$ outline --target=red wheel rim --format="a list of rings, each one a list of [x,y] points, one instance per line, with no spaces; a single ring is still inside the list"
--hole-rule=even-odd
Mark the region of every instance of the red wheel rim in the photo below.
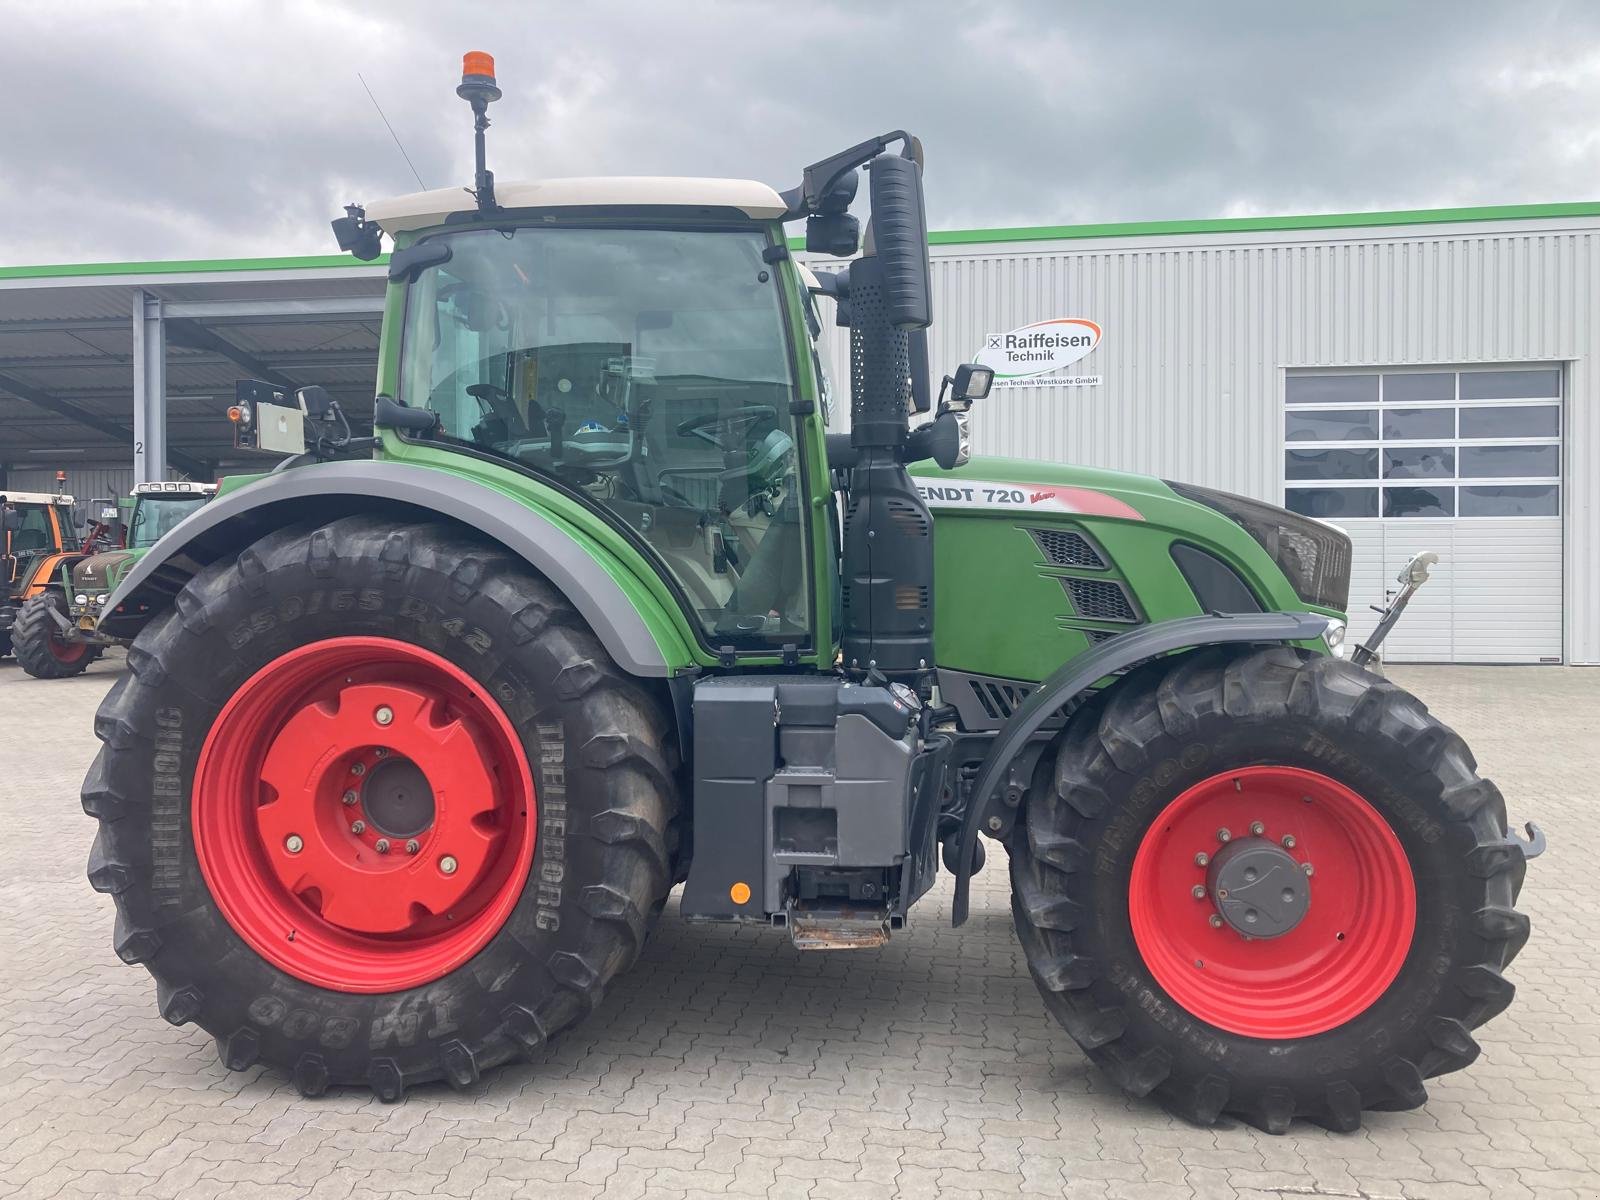
[[[52,634],[49,638],[47,643],[49,651],[53,658],[64,664],[73,664],[81,660],[88,651],[88,644],[83,642],[67,643],[56,634]]]
[[[1144,835],[1134,861],[1128,892],[1132,933],[1146,967],[1171,998],[1200,1020],[1233,1033],[1268,1039],[1304,1038],[1338,1027],[1368,1009],[1395,980],[1410,948],[1416,921],[1415,885],[1409,861],[1392,828],[1371,804],[1350,788],[1318,772],[1282,766],[1257,766],[1215,775],[1190,787],[1167,806]],[[1285,850],[1302,871],[1311,864],[1309,906],[1299,923],[1277,938],[1245,937],[1226,922],[1215,926],[1216,897],[1194,893],[1209,882],[1197,855],[1215,856],[1224,829],[1234,838],[1255,837]]]
[[[219,908],[237,933],[268,962],[305,982],[342,992],[381,993],[419,986],[449,973],[481,950],[502,926],[521,895],[531,866],[536,828],[535,795],[528,759],[509,719],[479,683],[450,661],[419,647],[385,638],[344,637],[307,644],[267,664],[241,686],[214,721],[200,753],[194,786],[192,821],[200,870]]]

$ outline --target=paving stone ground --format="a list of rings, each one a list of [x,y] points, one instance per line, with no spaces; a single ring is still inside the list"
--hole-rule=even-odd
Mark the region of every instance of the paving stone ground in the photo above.
[[[1600,1195],[1600,870],[1596,869],[1595,757],[1600,754],[1600,669],[1398,668],[1391,672],[1463,733],[1519,818],[1540,821],[1552,848],[1532,869],[1522,901],[1535,935],[1512,969],[1518,1001],[1480,1034],[1485,1052],[1470,1070],[1430,1082],[1431,1102],[1418,1112],[1370,1115],[1361,1133],[1340,1136],[1304,1124],[1277,1138],[1238,1124],[1198,1130],[1109,1086],[1045,1014],[1012,935],[1002,857],[992,846],[968,926],[951,931],[947,881],[914,912],[913,925],[879,952],[796,955],[779,932],[686,925],[669,910],[643,959],[591,1020],[540,1063],[498,1070],[468,1094],[424,1087],[394,1107],[351,1093],[307,1102],[271,1072],[226,1073],[203,1032],[170,1027],[156,1014],[150,978],[111,953],[112,905],[83,879],[93,823],[79,811],[77,787],[94,750],[90,714],[122,665],[115,655],[75,681],[30,681],[9,659],[0,665],[0,1197],[482,1197],[891,1196],[1285,1200],[1305,1196],[1570,1200]]]

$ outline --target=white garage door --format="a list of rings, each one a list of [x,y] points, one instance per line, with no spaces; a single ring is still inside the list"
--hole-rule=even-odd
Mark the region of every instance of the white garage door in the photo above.
[[[1562,653],[1561,368],[1548,365],[1533,367],[1291,373],[1286,379],[1284,493],[1286,507],[1340,524],[1350,532],[1354,548],[1351,600],[1352,634],[1362,640],[1377,618],[1366,606],[1378,601],[1410,554],[1424,549],[1439,553],[1440,565],[1384,647],[1391,662],[1559,663]]]

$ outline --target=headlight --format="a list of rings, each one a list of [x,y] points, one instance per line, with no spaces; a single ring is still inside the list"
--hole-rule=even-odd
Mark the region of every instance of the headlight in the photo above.
[[[1345,533],[1332,525],[1256,500],[1206,488],[1166,481],[1177,494],[1213,509],[1237,523],[1261,545],[1286,576],[1300,599],[1306,603],[1343,611],[1347,610],[1351,564],[1351,541]]]
[[[81,605],[86,605],[89,601],[89,596],[81,593],[74,596],[74,603]]]
[[[97,604],[104,605],[109,598],[109,594],[102,593],[95,597],[95,601]]]
[[[1331,655],[1337,658],[1344,658],[1346,652],[1345,643],[1347,626],[1344,621],[1330,620],[1328,627],[1323,636],[1326,645]]]

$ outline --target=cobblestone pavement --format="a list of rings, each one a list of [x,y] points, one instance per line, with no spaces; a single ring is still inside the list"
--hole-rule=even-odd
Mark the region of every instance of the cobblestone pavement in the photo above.
[[[1518,1002],[1481,1033],[1485,1053],[1470,1070],[1429,1083],[1432,1100],[1418,1112],[1373,1115],[1355,1136],[1300,1125],[1277,1139],[1238,1124],[1198,1130],[1114,1090],[1047,1018],[1013,940],[1001,856],[992,849],[967,928],[949,929],[947,883],[917,909],[913,926],[879,952],[797,956],[780,933],[685,925],[668,913],[644,958],[590,1021],[539,1064],[499,1070],[466,1095],[441,1086],[415,1090],[397,1107],[349,1093],[308,1102],[270,1072],[226,1073],[204,1034],[161,1021],[146,972],[119,964],[111,950],[112,906],[83,879],[93,825],[79,810],[77,787],[94,748],[89,716],[121,665],[114,656],[75,681],[29,681],[10,660],[0,665],[0,1197],[181,1196],[185,1197],[590,1196],[901,1196],[1236,1197],[1574,1198],[1600,1196],[1600,941],[1589,923],[1600,910],[1600,874],[1583,856],[1595,835],[1593,755],[1600,749],[1600,669],[1412,668],[1393,672],[1463,732],[1519,818],[1541,821],[1552,840],[1522,896],[1535,936],[1512,969]]]

